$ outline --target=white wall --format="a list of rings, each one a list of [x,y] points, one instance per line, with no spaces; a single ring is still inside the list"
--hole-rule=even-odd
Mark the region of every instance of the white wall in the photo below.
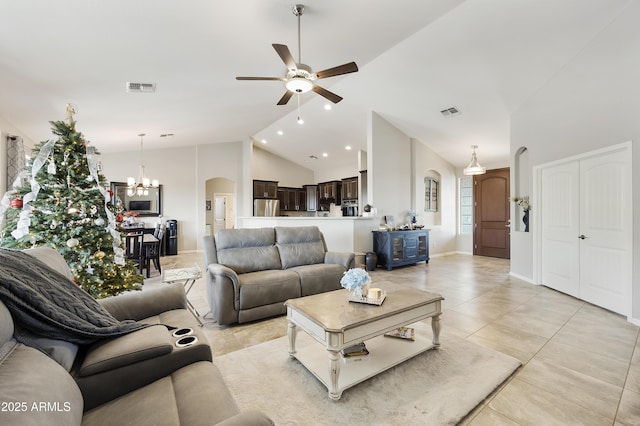
[[[316,172],[315,175],[315,182],[317,183],[343,179],[360,175],[357,164],[357,161],[354,161],[353,165],[341,167],[336,167]]]
[[[424,225],[431,230],[430,235],[430,254],[453,252],[457,250],[456,244],[457,224],[457,181],[455,167],[438,155],[423,143],[417,140],[412,140],[413,148],[414,192],[414,206],[418,213],[417,222]],[[439,213],[424,212],[425,202],[424,198],[425,192],[424,177],[431,169],[440,175],[439,200]],[[434,225],[430,217],[439,214],[439,225]]]
[[[157,178],[163,186],[163,220],[172,219],[178,220],[179,233],[178,246],[179,252],[192,251],[201,249],[201,240],[205,232],[206,216],[205,206],[206,194],[206,180],[218,177],[226,178],[236,183],[236,193],[241,194],[245,191],[252,191],[243,182],[243,151],[241,142],[232,142],[156,150],[144,150],[146,175],[151,178]],[[137,176],[140,159],[139,152],[103,154],[99,157],[103,164],[103,172],[108,180],[124,182],[128,176]],[[236,211],[241,211],[243,204],[242,197],[237,197]],[[146,220],[153,223],[156,219],[150,218]]]
[[[637,23],[640,16],[640,2],[630,2],[626,10],[585,47],[576,57],[513,114],[511,125],[511,157],[522,145],[528,148],[531,168],[552,161],[628,141],[633,141],[633,182],[640,182],[640,107],[638,101],[640,97],[640,56],[637,51],[640,44],[640,33],[637,29]],[[634,255],[633,278],[633,318],[640,318],[640,184],[633,186]],[[512,238],[512,273],[530,277],[534,268],[531,247],[533,241],[519,241]],[[532,199],[532,210],[536,210],[536,200]],[[529,188],[529,194],[533,195],[533,188]]]
[[[254,144],[251,165],[253,179],[277,181],[279,186],[286,187],[300,187],[303,185],[315,183],[314,172],[310,169],[306,168],[260,148],[257,144]]]
[[[411,142],[410,138],[376,113],[371,111],[370,118],[370,125],[367,150],[368,154],[368,201],[378,212],[378,216],[393,215],[396,223],[406,223],[408,212],[412,207],[411,188],[412,184],[411,167],[412,163],[411,156]]]

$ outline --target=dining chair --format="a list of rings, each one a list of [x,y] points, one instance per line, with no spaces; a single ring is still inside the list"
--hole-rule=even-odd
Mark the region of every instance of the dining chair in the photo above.
[[[160,256],[162,236],[164,231],[162,229],[157,233],[154,232],[155,241],[151,241],[143,242],[143,253],[142,258],[141,271],[146,268],[146,277],[149,278],[150,276],[150,271],[151,263],[152,261],[156,270],[161,273]]]
[[[135,232],[131,232],[124,234],[123,238],[124,242],[125,258],[130,261],[136,263],[141,274],[142,273],[143,259],[143,231]]]

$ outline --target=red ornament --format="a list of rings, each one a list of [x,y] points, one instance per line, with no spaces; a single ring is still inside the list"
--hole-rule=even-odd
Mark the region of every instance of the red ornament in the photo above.
[[[110,196],[111,197],[113,197],[114,194],[112,190],[108,189],[106,190],[107,192]]]
[[[22,208],[23,204],[23,202],[21,198],[15,198],[10,201],[10,207],[15,209]]]

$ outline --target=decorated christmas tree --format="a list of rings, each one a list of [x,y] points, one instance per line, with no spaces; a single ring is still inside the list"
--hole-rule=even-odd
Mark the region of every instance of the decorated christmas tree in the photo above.
[[[106,189],[107,181],[100,169],[97,152],[75,128],[75,109],[69,104],[65,121],[50,121],[53,133],[57,138],[41,142],[35,146],[23,172],[14,185],[14,189],[7,192],[0,206],[0,246],[8,248],[29,248],[39,246],[51,246],[64,257],[72,272],[76,283],[95,298],[102,298],[130,290],[139,290],[143,279],[132,262],[125,260],[119,233],[116,229],[116,225],[110,190]]]

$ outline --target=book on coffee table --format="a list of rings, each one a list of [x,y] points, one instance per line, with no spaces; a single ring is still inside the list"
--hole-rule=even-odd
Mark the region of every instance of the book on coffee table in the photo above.
[[[344,348],[341,352],[343,358],[353,358],[365,356],[370,354],[363,341],[362,343],[357,344],[347,348]]]
[[[408,327],[400,327],[390,331],[384,334],[384,336],[389,337],[393,337],[408,340],[415,341],[415,332],[414,328]]]

